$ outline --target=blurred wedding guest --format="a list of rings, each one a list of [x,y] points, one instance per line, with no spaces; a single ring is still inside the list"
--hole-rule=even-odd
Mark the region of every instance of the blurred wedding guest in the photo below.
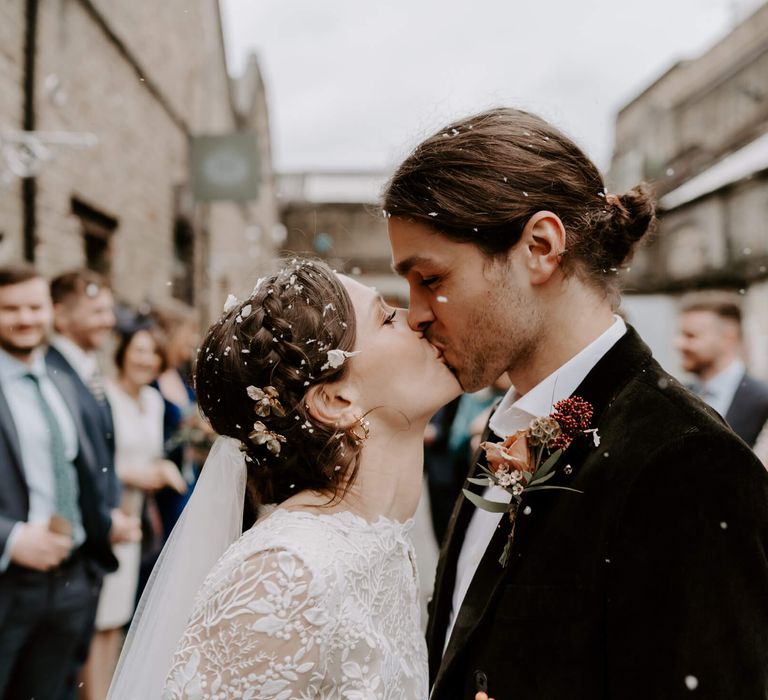
[[[742,312],[738,296],[723,292],[702,292],[685,298],[681,305],[678,336],[676,345],[681,357],[683,369],[696,377],[690,388],[726,419],[732,430],[753,448],[763,427],[768,421],[768,385],[752,377],[747,373],[743,358]]]
[[[449,439],[449,447],[456,457],[461,475],[462,482],[471,468],[474,455],[479,446],[480,439],[491,412],[510,388],[511,383],[505,372],[493,384],[478,391],[462,395],[457,413],[451,428]]]
[[[110,505],[118,507],[120,499],[120,486],[114,470],[114,433],[110,408],[105,394],[104,381],[98,354],[110,340],[115,323],[113,295],[104,278],[94,271],[84,269],[70,271],[56,276],[51,282],[51,295],[54,306],[54,328],[46,361],[58,372],[65,373],[77,387],[79,403],[86,429],[103,474],[102,484],[105,496]]]
[[[473,393],[465,393],[439,411],[430,422],[425,438],[425,465],[427,473],[433,529],[438,543],[442,542],[457,498],[473,464],[472,460],[479,441],[474,446],[470,443],[473,436],[472,429],[480,415],[482,421],[479,433],[483,431],[491,409],[510,387],[510,383],[505,373],[491,385]]]
[[[63,692],[85,630],[92,621],[95,599],[94,586],[102,572],[115,570],[117,563],[110,547],[111,516],[98,483],[104,476],[85,432],[76,389],[68,374],[52,372],[45,362],[46,341],[54,316],[48,283],[33,269],[22,265],[0,267],[0,698],[56,699]]]
[[[199,342],[199,323],[194,309],[180,301],[170,299],[152,309],[152,317],[158,324],[166,337],[165,354],[167,361],[166,367],[159,377],[156,384],[164,400],[164,438],[166,446],[166,456],[176,464],[190,486],[194,484],[198,465],[189,443],[203,423],[200,418],[191,378],[192,366]],[[156,494],[165,537],[169,535],[189,496],[181,496],[174,491],[167,489]]]
[[[186,492],[186,485],[175,464],[163,458],[164,451],[163,430],[163,399],[157,390],[150,386],[164,367],[163,340],[156,329],[140,326],[121,334],[115,354],[116,377],[106,383],[106,390],[114,418],[116,442],[115,466],[123,488],[121,508],[126,515],[137,517],[141,514],[145,494],[169,487],[180,493]],[[119,563],[119,569],[105,578],[96,616],[96,630],[83,676],[84,685],[82,696],[88,700],[104,700],[121,650],[123,628],[130,620],[133,614],[139,579],[141,542],[116,544],[113,549]]]
[[[432,418],[426,428],[424,438],[424,465],[432,528],[438,546],[442,541],[458,492],[454,460],[454,455],[449,451],[448,442],[450,430],[459,402],[458,397],[439,410]]]
[[[98,483],[104,499],[113,511],[116,540],[140,538],[140,524],[137,518],[128,518],[117,508],[120,501],[120,488],[114,465],[114,430],[111,411],[105,392],[103,376],[99,361],[99,353],[111,339],[115,321],[113,295],[105,279],[99,274],[89,269],[76,269],[59,274],[49,283],[54,307],[54,330],[46,360],[54,372],[66,375],[75,386],[81,418],[98,466]],[[73,697],[78,666],[85,662],[90,642],[92,627],[88,627],[80,647],[77,666],[73,668],[67,691],[60,700],[67,700]]]

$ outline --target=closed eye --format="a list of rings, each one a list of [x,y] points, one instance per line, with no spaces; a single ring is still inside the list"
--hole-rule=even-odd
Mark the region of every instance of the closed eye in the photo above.
[[[393,325],[394,322],[396,318],[397,312],[397,310],[393,310],[391,313],[386,316],[384,321],[384,325]]]
[[[435,284],[439,279],[439,277],[435,276],[430,276],[432,277],[428,277],[422,278],[421,283],[420,283],[422,286],[429,287]]]

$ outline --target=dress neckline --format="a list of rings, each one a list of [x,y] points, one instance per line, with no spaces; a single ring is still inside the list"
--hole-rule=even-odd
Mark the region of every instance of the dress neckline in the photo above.
[[[285,516],[297,516],[327,520],[332,522],[340,521],[349,525],[355,525],[362,529],[379,530],[383,528],[406,533],[410,531],[415,521],[414,517],[409,518],[405,521],[401,521],[382,515],[373,520],[369,520],[349,510],[324,513],[315,511],[295,509],[291,510],[274,506],[255,522],[255,525],[269,518],[281,513]]]

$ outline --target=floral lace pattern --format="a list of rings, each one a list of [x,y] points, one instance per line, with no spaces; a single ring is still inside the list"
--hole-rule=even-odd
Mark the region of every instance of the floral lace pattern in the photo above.
[[[411,522],[404,524],[382,518],[372,524],[348,512],[318,515],[278,509],[255,525],[227,551],[203,584],[189,623],[175,655],[163,695],[164,700],[311,700],[422,700],[427,697],[427,655],[419,618],[418,584],[412,544],[408,536]]]

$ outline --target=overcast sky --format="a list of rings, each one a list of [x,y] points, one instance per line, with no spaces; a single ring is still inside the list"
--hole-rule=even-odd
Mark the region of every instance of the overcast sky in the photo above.
[[[609,163],[612,144],[612,124],[616,111],[676,61],[699,55],[763,0],[473,0],[461,3],[439,0],[221,0],[230,72],[239,75],[250,52],[257,53],[267,88],[276,168],[283,171],[311,169],[386,169],[396,165],[414,144],[449,120],[500,104],[521,107],[537,112],[572,135],[604,169]]]

